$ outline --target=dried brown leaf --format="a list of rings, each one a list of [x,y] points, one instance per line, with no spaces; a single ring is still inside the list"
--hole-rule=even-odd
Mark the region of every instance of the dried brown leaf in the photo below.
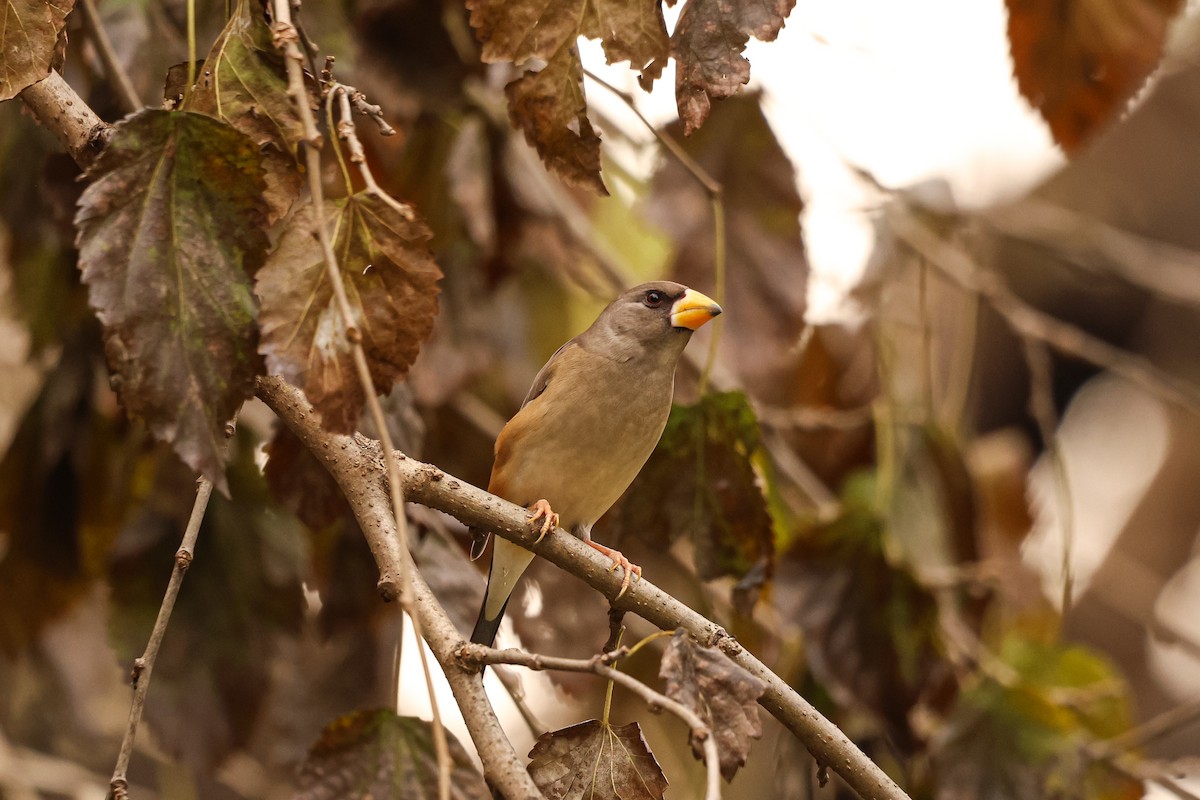
[[[249,276],[261,263],[266,250],[264,187],[257,148],[245,135],[219,121],[200,114],[146,110],[116,125],[108,146],[88,174],[92,182],[82,196],[76,220],[82,274],[91,302],[104,326],[107,356],[122,399],[130,413],[144,418],[157,438],[171,443],[182,459],[227,493],[223,472],[226,423],[252,391],[261,362],[256,352],[255,305]]]
[[[597,720],[590,720],[573,726],[544,734],[538,739],[530,753],[529,773],[548,800],[662,800],[668,783],[643,737],[637,721],[616,728]]]
[[[376,391],[388,394],[394,382],[406,373],[432,329],[441,274],[426,246],[430,234],[422,222],[370,193],[360,193],[348,198],[326,201],[325,215],[354,316],[350,322],[360,333]],[[312,209],[306,206],[294,215],[258,277],[255,289],[261,302],[262,351],[272,374],[279,374],[303,390],[320,414],[327,430],[351,432],[358,422],[365,396],[353,365],[346,327],[337,308],[318,241],[315,236]]]
[[[750,63],[741,55],[751,35],[764,42],[775,40],[796,0],[690,0],[684,7],[671,39],[671,56],[677,60],[676,87],[677,108],[687,134],[691,134],[701,126],[709,115],[712,100],[733,96],[750,78]],[[653,75],[662,70],[659,65]]]
[[[274,500],[310,528],[316,530],[331,524],[348,512],[349,508],[338,486],[323,465],[286,426],[280,425],[265,449],[267,457],[264,474]]]
[[[592,127],[588,117],[583,85],[583,72],[577,49],[572,45],[566,45],[554,54],[543,69],[537,72],[528,72],[505,87],[512,125],[522,130],[528,143],[535,148],[548,169],[570,184],[604,196],[608,193],[600,174],[600,139]]]
[[[1178,0],[1006,0],[1010,49],[1019,91],[1047,121],[1056,142],[1068,153],[1075,152],[1094,133],[1121,112],[1124,106],[1150,75],[1161,59],[1169,23],[1184,4]]]
[[[705,721],[716,740],[722,776],[730,781],[744,763],[749,752],[751,739],[761,738],[763,731],[759,717],[757,701],[766,688],[765,683],[735,663],[719,650],[699,646],[684,630],[675,632],[662,658],[660,676],[666,679],[666,695],[688,707]],[[691,743],[694,755],[698,758],[703,757],[703,743],[692,734]]]
[[[14,98],[23,89],[45,78],[49,73],[55,59],[60,35],[65,25],[65,19],[72,9],[73,0],[65,2],[50,0],[7,0],[0,16],[0,102]]]
[[[328,725],[302,765],[295,800],[431,800],[438,797],[438,767],[430,723],[413,717],[401,717],[386,709],[356,711],[343,716]],[[452,765],[450,797],[454,800],[490,800],[491,794],[463,747],[456,739],[448,735]]]

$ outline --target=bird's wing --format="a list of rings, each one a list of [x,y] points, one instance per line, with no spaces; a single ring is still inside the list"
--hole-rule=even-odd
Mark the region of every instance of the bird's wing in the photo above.
[[[570,348],[577,346],[576,340],[572,339],[562,345],[550,358],[537,374],[527,395],[522,404],[522,408],[530,403],[544,392],[552,379],[561,356]]]

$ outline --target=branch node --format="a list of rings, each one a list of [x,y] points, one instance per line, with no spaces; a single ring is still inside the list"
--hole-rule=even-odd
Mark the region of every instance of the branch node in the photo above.
[[[185,548],[181,548],[176,552],[175,557],[176,564],[180,569],[181,571],[185,571],[189,568],[194,556],[192,552]]]
[[[818,761],[816,775],[819,788],[825,788],[829,780],[828,768],[828,764]]]
[[[139,657],[134,660],[130,675],[131,686],[136,689],[138,683],[142,675],[146,668],[146,661],[144,657]]]
[[[111,800],[128,800],[129,796],[127,781],[123,778],[112,779],[110,786],[110,794]]]
[[[401,596],[401,590],[398,584],[392,578],[381,578],[377,583],[377,589],[383,601],[389,603],[398,600]]]

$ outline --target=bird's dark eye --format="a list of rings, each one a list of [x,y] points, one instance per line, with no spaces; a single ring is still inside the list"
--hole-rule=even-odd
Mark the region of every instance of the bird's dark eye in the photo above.
[[[644,304],[651,308],[656,308],[662,305],[665,298],[662,292],[656,290],[652,290],[645,293]]]

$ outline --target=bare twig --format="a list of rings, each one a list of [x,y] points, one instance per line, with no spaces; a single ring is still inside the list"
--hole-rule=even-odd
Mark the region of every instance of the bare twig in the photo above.
[[[153,628],[143,655],[134,661],[131,678],[134,692],[127,724],[110,782],[109,797],[113,800],[126,800],[128,793],[127,772],[137,730],[142,714],[154,665],[184,577],[193,559],[197,537],[213,488],[212,482],[207,477],[200,477],[190,517],[185,530],[180,548],[176,552],[174,566]],[[226,432],[227,436],[233,436],[232,422]]]
[[[1115,346],[1079,328],[1032,307],[1015,295],[994,272],[982,268],[963,250],[945,241],[909,208],[900,203],[890,203],[886,211],[890,228],[898,238],[959,285],[984,297],[1019,335],[1043,342],[1061,352],[1108,370],[1170,403],[1200,414],[1200,387],[1162,371],[1147,359]]]
[[[537,738],[548,730],[547,726],[542,722],[528,705],[524,688],[519,677],[510,670],[501,665],[492,671],[503,685],[534,737]]]
[[[66,82],[59,73],[52,71],[45,79],[24,89],[19,96],[41,124],[51,131],[79,166],[84,169],[89,168],[107,142],[111,129]]]
[[[514,664],[538,671],[545,670],[592,673],[620,685],[640,697],[652,710],[665,709],[681,719],[690,727],[692,735],[701,742],[704,748],[707,777],[706,800],[720,800],[720,766],[715,737],[707,723],[688,707],[655,690],[633,677],[614,668],[610,665],[627,653],[623,650],[610,651],[589,659],[574,659],[541,655],[517,649],[499,650],[472,643],[464,645],[460,652],[463,658],[474,664]]]
[[[291,22],[291,3],[287,0],[273,0],[274,20],[272,27],[277,47],[285,52],[289,92],[301,117],[305,133],[305,154],[314,224],[326,266],[326,272],[343,322],[358,377],[364,391],[369,412],[384,445],[385,463],[393,515],[400,546],[406,555],[398,561],[400,583],[397,597],[401,605],[409,614],[417,641],[424,641],[421,619],[412,610],[409,594],[414,570],[410,555],[402,489],[396,464],[395,452],[361,342],[361,331],[357,328],[324,216],[324,203],[320,164],[320,145],[322,140],[307,98],[302,65],[305,57],[299,46],[300,36]],[[450,800],[450,779],[452,766],[446,734],[436,697],[432,675],[423,646],[417,649],[424,676],[432,713],[433,735],[439,770],[439,799]],[[370,185],[377,194],[381,194],[371,180]]]
[[[715,646],[767,685],[758,702],[790,730],[822,763],[830,764],[861,797],[900,800],[908,796],[831,722],[720,627],[643,578],[620,597],[622,577],[610,569],[611,561],[569,534],[560,531],[537,542],[537,534],[529,529],[526,510],[421,462],[398,454],[398,464],[407,498],[452,515],[469,526],[483,528],[527,548],[579,578],[607,597],[614,608],[635,613],[663,630],[685,629],[703,645]],[[363,476],[374,474],[383,458],[378,443],[364,436],[348,437],[322,431],[311,406],[299,391],[279,378],[260,378],[257,392],[330,472],[345,493],[383,574],[395,574],[394,561],[401,557],[386,513],[386,487]],[[415,606],[431,629],[427,639],[450,681],[490,778],[529,779],[518,761],[519,777],[500,772],[515,755],[506,739],[501,743],[490,739],[499,730],[494,713],[481,694],[482,686],[477,674],[468,674],[453,665],[461,640],[417,573],[414,577]],[[527,793],[498,786],[509,797],[525,797]]]
[[[79,4],[83,17],[85,28],[96,50],[108,78],[113,84],[122,107],[126,113],[132,113],[141,109],[143,105],[130,78],[117,57],[111,41],[102,23],[93,0],[80,0]]]
[[[1134,748],[1143,746],[1174,731],[1192,724],[1200,719],[1200,698],[1196,698],[1184,704],[1168,710],[1117,736],[1090,745],[1087,750],[1089,756],[1096,759],[1103,759]]]

